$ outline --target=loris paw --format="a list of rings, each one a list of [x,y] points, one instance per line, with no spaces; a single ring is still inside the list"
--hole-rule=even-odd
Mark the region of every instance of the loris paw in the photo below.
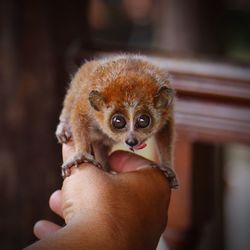
[[[57,127],[56,132],[56,136],[58,140],[58,142],[62,144],[65,143],[66,143],[71,139],[72,135],[70,125],[66,122],[60,122]]]
[[[70,168],[74,166],[77,167],[81,164],[84,163],[90,163],[101,169],[103,169],[101,164],[97,161],[95,159],[91,154],[86,153],[84,154],[77,154],[70,158],[66,161],[65,161],[61,167],[62,169],[62,177],[65,178],[69,176],[70,176],[71,172]]]
[[[157,168],[161,170],[164,174],[169,182],[170,186],[170,188],[177,189],[179,185],[178,182],[176,175],[173,169],[169,167],[165,166],[167,165],[162,165],[154,164],[154,163],[151,165],[155,168]]]

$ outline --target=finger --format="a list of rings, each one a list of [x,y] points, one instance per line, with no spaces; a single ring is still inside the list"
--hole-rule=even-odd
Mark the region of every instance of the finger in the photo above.
[[[62,147],[63,161],[64,161],[70,157],[70,156],[74,154],[75,150],[74,148],[74,144],[72,140],[70,141],[66,144],[63,144]]]
[[[49,205],[52,211],[56,213],[58,215],[63,218],[62,205],[62,195],[61,190],[58,190],[54,192],[50,197],[49,201]]]
[[[39,221],[34,225],[34,226],[33,230],[34,234],[38,239],[42,239],[49,235],[50,234],[55,232],[61,228],[60,226],[56,224],[49,221],[43,220]]]
[[[152,162],[149,160],[133,153],[132,153],[125,151],[115,151],[110,155],[109,162],[112,170],[122,173],[124,172],[128,172],[145,169],[145,171],[141,171],[139,172],[144,174],[143,175],[144,181],[147,175],[152,181],[154,178],[156,182],[160,185],[159,183],[162,182],[163,186],[166,186],[166,183],[169,185],[168,181],[166,182],[166,178],[162,172],[154,168],[152,168]],[[136,178],[138,182],[138,175],[135,176],[131,177],[131,179]],[[138,171],[136,172],[139,173]]]
[[[151,162],[148,160],[142,157],[129,152],[123,151],[116,151],[112,153],[109,158],[109,162],[112,169],[113,170],[119,172],[127,172],[137,170],[141,168],[149,167],[149,166]]]

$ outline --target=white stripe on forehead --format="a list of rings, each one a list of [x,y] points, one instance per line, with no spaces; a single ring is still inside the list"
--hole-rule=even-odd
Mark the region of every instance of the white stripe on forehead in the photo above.
[[[134,112],[136,107],[139,103],[139,100],[134,100],[131,102],[126,102],[124,103],[124,107],[128,110],[130,110]]]
[[[128,110],[129,120],[129,132],[133,132],[134,130],[134,119],[135,109],[136,105],[132,106],[133,105],[129,105],[128,109],[126,110]]]

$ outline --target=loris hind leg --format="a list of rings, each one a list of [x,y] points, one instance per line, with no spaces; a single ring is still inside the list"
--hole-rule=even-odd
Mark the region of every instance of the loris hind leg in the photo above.
[[[158,150],[159,154],[160,162],[158,165],[154,165],[158,168],[164,173],[169,181],[171,189],[172,188],[178,188],[179,185],[177,180],[176,175],[173,169],[173,147],[174,133],[173,129],[174,127],[173,120],[169,120],[167,124],[157,133],[155,137]]]
[[[92,151],[92,147],[89,135],[88,127],[86,116],[85,118],[82,116],[77,114],[77,112],[73,112],[71,119],[72,128],[72,133],[75,149],[75,154],[64,162],[61,168],[62,168],[62,175],[64,178],[70,175],[71,173],[70,169],[74,166],[79,167],[77,166],[83,163],[90,163],[94,165],[99,168],[102,168],[102,166],[95,158]]]
[[[62,169],[62,174],[63,178],[70,176],[71,172],[71,168],[73,167],[77,167],[81,164],[84,163],[88,163],[92,164],[101,169],[103,169],[101,164],[96,160],[92,154],[88,153],[77,153],[72,156],[72,157],[65,161],[61,167]]]

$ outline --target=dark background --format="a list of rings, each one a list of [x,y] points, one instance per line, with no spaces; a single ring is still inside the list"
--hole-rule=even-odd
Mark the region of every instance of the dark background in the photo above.
[[[33,242],[35,238],[32,233],[33,223],[42,218],[53,219],[63,223],[51,213],[48,207],[48,200],[51,193],[61,185],[62,180],[60,176],[61,152],[54,135],[62,102],[70,77],[74,72],[79,64],[87,58],[91,58],[101,50],[116,50],[120,51],[131,50],[167,55],[182,56],[196,58],[207,58],[215,60],[233,62],[239,65],[250,65],[250,5],[248,0],[212,0],[208,1],[190,0],[180,1],[170,0],[149,1],[151,0],[129,1],[95,0],[91,1],[41,0],[0,0],[0,132],[0,195],[1,199],[0,212],[0,249],[19,249]]]

